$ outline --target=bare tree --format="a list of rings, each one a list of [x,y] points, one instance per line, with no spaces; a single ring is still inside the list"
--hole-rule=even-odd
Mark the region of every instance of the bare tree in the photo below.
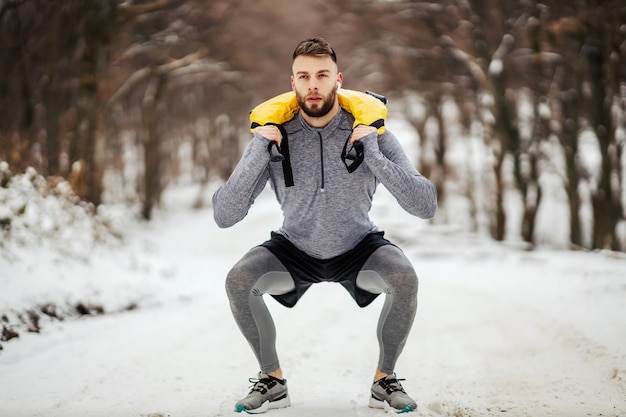
[[[624,84],[626,74],[624,60],[626,34],[620,29],[626,22],[626,9],[618,2],[589,2],[576,2],[575,13],[554,20],[549,27],[549,41],[562,58],[556,79],[555,116],[562,126],[559,135],[566,159],[566,186],[570,209],[570,239],[575,246],[584,246],[580,215],[581,200],[579,184],[583,180],[590,183],[593,218],[591,227],[593,235],[589,247],[600,249],[604,248],[624,250],[617,235],[618,225],[625,218],[622,198],[623,184],[620,179],[624,174],[622,161],[624,142],[616,137],[617,121],[624,110],[624,98],[620,90]],[[580,163],[578,152],[579,135],[585,129],[593,131],[597,141],[600,158],[600,172],[594,173]]]
[[[586,80],[590,92],[585,98],[590,123],[598,140],[601,158],[601,172],[597,187],[592,193],[592,201],[594,220],[593,248],[621,250],[617,234],[617,224],[624,218],[619,182],[612,180],[621,177],[619,170],[622,155],[623,141],[618,143],[616,136],[616,127],[614,113],[614,104],[620,93],[620,83],[626,64],[623,45],[626,40],[626,34],[623,29],[626,22],[626,11],[621,3],[616,1],[604,2],[590,1],[589,8],[581,10],[588,31],[586,41],[583,47],[583,64],[586,68],[588,76]]]
[[[12,45],[3,59],[3,66],[8,73],[3,87],[9,94],[3,96],[2,105],[21,122],[0,126],[0,148],[12,164],[22,169],[25,165],[34,165],[45,175],[61,175],[69,177],[77,194],[83,198],[96,204],[100,203],[103,167],[98,164],[104,158],[96,153],[103,148],[99,113],[102,105],[102,76],[108,65],[112,46],[122,25],[140,14],[154,12],[174,5],[174,0],[157,0],[137,5],[110,0],[79,2],[25,0],[4,2],[0,11],[0,22],[4,40]],[[21,86],[19,91],[11,90],[11,84]]]
[[[0,0],[0,155],[16,172],[33,165],[45,175],[68,176],[80,195],[98,204],[104,175],[126,176],[120,150],[130,147],[143,160],[133,187],[133,198],[141,202],[143,215],[148,219],[164,188],[173,179],[190,170],[200,183],[228,176],[249,136],[247,114],[256,103],[289,89],[290,53],[301,37],[324,35],[336,48],[348,88],[379,91],[401,104],[421,103],[421,113],[405,112],[420,138],[419,169],[435,181],[443,211],[454,192],[467,197],[475,229],[487,224],[494,239],[504,239],[512,222],[519,222],[520,238],[534,245],[539,209],[549,195],[544,188],[547,175],[561,174],[570,214],[570,241],[575,247],[620,248],[619,226],[624,220],[624,140],[619,129],[624,129],[625,35],[626,10],[619,0],[557,0],[513,2],[466,0],[414,1],[351,0],[304,3],[276,0],[271,8],[253,0],[96,0],[89,2],[50,0]],[[596,174],[582,164],[578,141],[585,131],[597,139],[600,168]],[[454,166],[449,153],[460,146],[479,154],[487,167],[479,170],[470,159]],[[519,196],[522,214],[513,219],[504,196]],[[580,216],[590,200],[593,220]],[[181,159],[186,148],[191,149],[189,162]],[[583,230],[593,230],[593,237],[587,237]],[[460,111],[448,114],[453,105]],[[564,167],[556,161],[563,155]]]

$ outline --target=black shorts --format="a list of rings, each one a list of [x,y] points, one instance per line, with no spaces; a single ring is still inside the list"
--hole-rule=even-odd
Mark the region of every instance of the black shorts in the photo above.
[[[281,234],[272,232],[271,239],[260,245],[271,251],[281,262],[292,276],[295,286],[294,291],[281,295],[272,295],[276,300],[287,307],[293,307],[312,284],[323,282],[337,282],[342,284],[361,308],[370,304],[378,295],[364,290],[357,287],[356,280],[359,272],[370,255],[381,246],[393,244],[383,237],[383,232],[369,233],[356,247],[345,253],[329,259],[318,259],[310,256],[296,247]]]

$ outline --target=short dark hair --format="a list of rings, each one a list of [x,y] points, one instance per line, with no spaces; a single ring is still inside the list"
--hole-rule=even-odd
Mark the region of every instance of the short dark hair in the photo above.
[[[294,61],[297,56],[305,55],[303,56],[321,56],[325,55],[330,56],[333,61],[337,64],[337,58],[335,52],[329,43],[325,39],[317,37],[315,37],[300,42],[294,51],[292,57]]]

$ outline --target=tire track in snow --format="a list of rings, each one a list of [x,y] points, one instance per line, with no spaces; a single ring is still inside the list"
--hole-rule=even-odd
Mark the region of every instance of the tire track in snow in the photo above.
[[[494,288],[493,292],[485,291],[486,286],[456,279],[443,282],[431,281],[423,282],[420,316],[410,344],[421,358],[413,372],[422,374],[421,399],[428,409],[422,415],[465,416],[489,416],[493,415],[522,416],[584,416],[617,415],[626,413],[626,384],[619,364],[624,363],[623,358],[617,357],[604,347],[588,339],[574,328],[565,326],[541,312],[532,301],[518,295]]]

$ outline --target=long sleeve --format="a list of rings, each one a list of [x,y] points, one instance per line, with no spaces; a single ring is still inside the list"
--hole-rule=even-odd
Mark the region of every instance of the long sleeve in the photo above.
[[[267,149],[269,141],[256,133],[245,150],[241,158],[230,177],[214,194],[212,198],[214,217],[216,223],[219,227],[224,228],[232,226],[244,218],[257,197],[265,187],[269,177],[268,166],[270,161]]]
[[[411,214],[424,219],[432,218],[435,214],[437,207],[437,199],[435,187],[429,180],[418,172],[406,155],[396,138],[387,130],[381,137],[373,133],[361,139],[364,146],[364,161],[377,178],[389,191],[396,199],[402,208]]]

